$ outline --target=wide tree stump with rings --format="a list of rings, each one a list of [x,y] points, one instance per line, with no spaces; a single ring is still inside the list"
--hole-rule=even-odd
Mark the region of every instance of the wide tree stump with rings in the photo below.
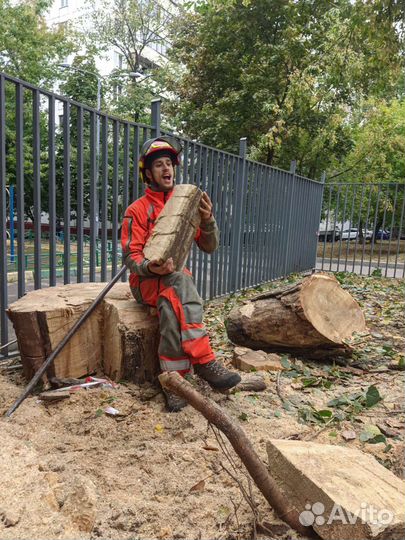
[[[155,310],[137,303],[132,296],[127,283],[117,283],[107,295],[86,322],[79,329],[49,368],[47,374],[48,378],[76,378],[95,373],[103,374],[116,381],[126,379],[139,383],[154,381],[159,371],[159,364],[157,351],[159,340],[159,325]],[[102,283],[80,283],[41,289],[30,292],[9,306],[8,315],[14,325],[25,376],[29,379],[59,343],[76,321],[89,306],[106,284]]]

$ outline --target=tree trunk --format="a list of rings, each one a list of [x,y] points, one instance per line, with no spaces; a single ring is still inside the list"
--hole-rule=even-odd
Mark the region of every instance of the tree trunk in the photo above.
[[[355,332],[361,332],[366,329],[364,316],[358,304],[349,293],[342,289],[334,277],[324,274],[314,274],[293,286],[260,295],[243,305],[235,308],[230,312],[226,324],[228,336],[234,343],[254,349],[281,350],[304,352],[313,350],[337,348],[347,349],[345,342]]]
[[[118,282],[110,291],[86,322],[78,330],[50,367],[47,373],[48,378],[81,377],[99,370],[114,380],[125,378],[140,383],[154,380],[158,372],[158,361],[157,350],[159,338],[158,321],[157,317],[151,313],[149,308],[136,303],[132,297],[127,284]],[[25,375],[29,380],[45,360],[104,287],[106,283],[82,283],[48,288],[30,292],[9,306],[8,315],[13,323],[17,338]]]

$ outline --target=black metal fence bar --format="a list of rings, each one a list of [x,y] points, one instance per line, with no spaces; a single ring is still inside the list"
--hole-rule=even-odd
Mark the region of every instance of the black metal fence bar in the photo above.
[[[48,99],[48,191],[49,195],[48,199],[49,205],[49,286],[56,286],[56,170],[55,147],[55,96],[49,96]]]
[[[357,186],[355,186],[355,192],[353,197],[352,198],[350,211],[349,224],[349,229],[353,228],[352,227],[354,214],[355,201],[357,193]],[[345,258],[344,271],[347,271],[347,262],[349,250],[349,242],[346,243]],[[356,240],[357,242],[357,237]]]
[[[0,339],[0,344],[5,345],[8,341],[8,328],[6,315],[5,311],[8,305],[7,268],[7,229],[5,225],[7,221],[7,200],[6,177],[6,119],[5,96],[5,81],[4,76],[0,73],[0,236],[0,317],[0,330],[1,334]],[[2,348],[2,355],[8,355],[8,348]]]
[[[107,281],[107,246],[108,236],[107,232],[108,212],[108,136],[108,121],[107,117],[102,117],[102,133],[101,166],[102,171],[101,176],[101,225],[102,223],[101,232],[101,282]]]
[[[394,218],[396,211],[397,206],[398,190],[398,184],[396,184],[395,187],[395,191],[393,204],[393,208],[390,225],[390,230],[392,230],[394,226]],[[387,278],[389,259],[389,255],[391,250],[391,246],[392,238],[390,234],[390,236],[388,246],[386,259],[385,266],[385,270],[384,274]]]
[[[18,268],[18,297],[24,296],[25,290],[25,274],[24,241],[24,123],[23,119],[24,99],[24,89],[22,84],[16,85],[16,179],[17,193],[16,197],[17,201],[17,214],[19,226],[17,232],[17,238],[18,244],[17,248]]]
[[[113,170],[112,193],[112,249],[111,272],[111,276],[115,276],[117,269],[117,261],[118,239],[118,196],[119,168],[119,124],[117,120],[113,120]]]
[[[261,165],[257,165],[257,179],[256,183],[257,189],[255,204],[252,210],[255,215],[255,219],[252,232],[252,242],[256,243],[257,247],[252,254],[253,258],[256,252],[259,254],[254,268],[253,279],[257,285],[267,280],[266,269],[266,263],[267,225],[269,218],[272,218],[268,214],[268,195],[267,191],[269,182],[266,173],[265,167]],[[254,211],[257,207],[258,211]]]
[[[89,262],[89,280],[92,282],[96,281],[96,240],[98,237],[98,218],[96,221],[96,205],[98,201],[97,192],[97,181],[98,173],[97,168],[98,160],[97,151],[98,141],[96,141],[96,114],[93,112],[90,113],[90,159],[89,184],[90,206],[90,213],[89,217],[90,231]]]
[[[386,226],[386,223],[387,209],[386,205],[382,205],[384,206],[383,212],[383,215],[381,227],[382,230],[385,230]],[[378,262],[377,260],[378,268],[380,265],[382,249],[383,244],[380,241],[380,245],[375,247],[376,248],[378,252]],[[382,187],[383,195],[383,200],[387,200],[389,196],[389,189],[386,185],[385,193],[383,188]],[[370,254],[370,269],[371,267],[371,262],[372,264],[371,256]]]
[[[70,247],[70,229],[71,207],[71,184],[70,141],[70,103],[66,101],[63,104],[63,204],[64,212],[63,216],[64,226],[63,230],[64,248],[64,283],[70,283],[70,262],[71,258]]]
[[[76,195],[77,199],[76,224],[77,252],[77,282],[82,282],[84,274],[83,224],[84,218],[84,152],[83,129],[83,123],[84,117],[82,107],[77,108],[77,163],[76,168],[77,182]]]
[[[33,210],[34,224],[34,242],[35,246],[34,255],[34,278],[35,288],[37,289],[41,288],[41,183],[40,160],[40,148],[41,144],[40,135],[40,95],[38,90],[34,90],[32,98],[33,130],[33,194],[34,206]]]
[[[8,343],[10,328],[6,315],[11,288],[17,287],[16,296],[21,297],[26,291],[25,283],[30,271],[34,270],[34,281],[27,281],[27,290],[75,281],[104,281],[116,273],[121,256],[119,237],[120,223],[126,207],[143,193],[143,185],[139,182],[138,165],[140,148],[146,139],[164,132],[160,125],[160,101],[155,99],[152,105],[151,125],[122,120],[85,105],[4,74],[0,74],[0,220],[2,227],[0,242],[0,269],[2,276],[0,291],[0,316],[1,344]],[[315,253],[316,243],[306,237],[308,215],[321,207],[321,184],[295,175],[295,191],[291,191],[291,173],[246,159],[246,139],[241,139],[239,156],[191,140],[179,137],[183,145],[183,164],[177,170],[178,182],[195,184],[210,195],[220,231],[219,250],[210,256],[193,247],[189,261],[199,292],[204,299],[220,296],[282,276],[288,270],[305,270],[314,265],[314,257],[306,253],[296,254],[297,250]],[[9,203],[16,206],[14,225],[16,237],[8,238],[8,186],[15,186],[15,198]],[[7,283],[6,275],[14,267],[18,272],[17,286]],[[8,255],[11,245],[16,248],[16,255]],[[299,198],[304,205],[298,213]]]
[[[398,264],[398,259],[400,252],[400,242],[401,234],[399,234],[398,237],[397,244],[397,248],[395,256],[394,276],[395,275],[396,276]],[[405,198],[403,194],[402,197],[402,202],[401,215],[399,223],[399,230],[402,231],[403,229],[404,218],[405,202]],[[404,278],[404,273],[405,265],[403,262],[402,267],[402,273],[399,274],[403,276]]]

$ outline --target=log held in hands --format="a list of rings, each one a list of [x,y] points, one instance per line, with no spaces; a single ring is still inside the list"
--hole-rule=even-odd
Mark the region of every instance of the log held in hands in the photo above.
[[[192,385],[185,380],[176,372],[165,372],[160,375],[159,379],[163,387],[179,395],[185,399],[209,421],[224,433],[247,469],[257,486],[271,506],[276,512],[280,518],[297,531],[306,536],[314,537],[315,533],[311,527],[305,527],[300,523],[298,513],[285,497],[263,463],[258,456],[242,428],[238,425],[217,405],[194,389]]]
[[[151,235],[148,240],[143,251],[146,259],[165,262],[170,256],[173,260],[175,271],[181,271],[188,257],[195,236],[200,223],[200,217],[198,209],[202,195],[202,191],[195,186],[187,184],[181,184],[174,187],[172,196],[165,205],[157,219]]]

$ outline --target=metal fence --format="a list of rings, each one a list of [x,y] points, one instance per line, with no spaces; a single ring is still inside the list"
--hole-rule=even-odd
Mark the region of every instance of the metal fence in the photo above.
[[[2,73],[0,77],[0,217],[1,227],[0,250],[0,332],[2,346],[13,337],[6,313],[7,306],[29,290],[64,283],[90,281],[106,281],[115,275],[121,263],[119,232],[121,218],[126,207],[144,192],[138,178],[138,158],[141,145],[149,137],[167,133],[160,126],[160,100],[153,100],[151,108],[151,125],[125,121]],[[246,159],[246,139],[240,139],[240,155],[232,154],[180,137],[184,147],[183,160],[177,171],[177,182],[194,184],[206,191],[212,199],[221,237],[219,249],[210,256],[193,247],[188,261],[199,291],[204,299],[209,299],[314,267],[316,259],[317,234],[324,184],[296,174],[294,162],[288,172]],[[12,283],[7,271],[16,268],[17,283]],[[6,346],[1,352],[3,357],[9,353]]]
[[[365,275],[381,275],[387,277],[405,277],[405,227],[404,223],[405,183],[358,183],[329,183],[325,185],[322,216],[319,232],[319,237],[317,267],[329,271],[345,271]]]

